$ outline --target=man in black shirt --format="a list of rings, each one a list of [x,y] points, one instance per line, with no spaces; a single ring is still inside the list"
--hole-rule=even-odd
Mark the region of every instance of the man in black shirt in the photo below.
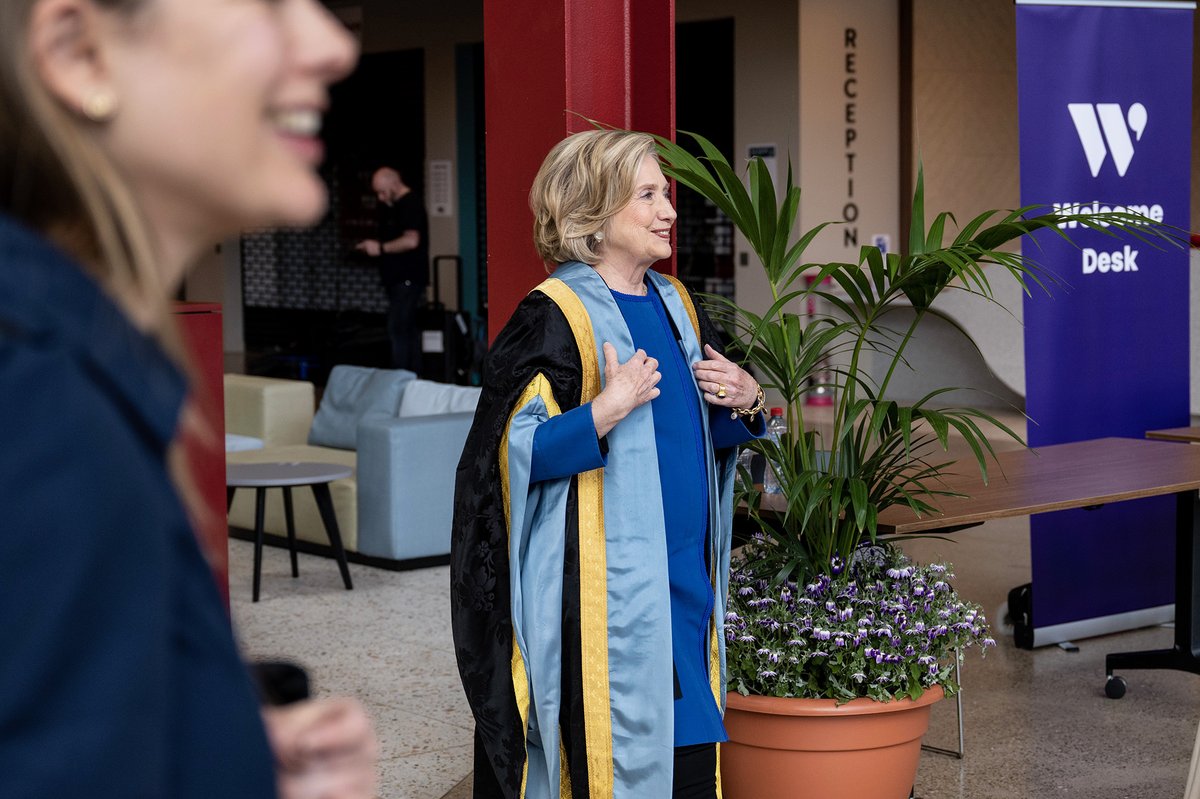
[[[372,176],[372,189],[378,198],[378,239],[366,239],[356,244],[356,249],[377,260],[382,281],[389,298],[389,308],[387,324],[392,351],[393,367],[419,371],[421,350],[418,345],[416,312],[428,282],[428,221],[423,202],[404,182],[400,173],[392,167],[380,167]]]

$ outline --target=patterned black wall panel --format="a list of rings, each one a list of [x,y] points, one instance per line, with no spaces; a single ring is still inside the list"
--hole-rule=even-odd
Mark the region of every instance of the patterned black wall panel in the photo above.
[[[353,241],[343,241],[339,235],[339,194],[336,175],[329,175],[331,205],[330,211],[318,226],[307,230],[280,229],[255,231],[242,236],[242,251],[244,304],[249,307],[308,310],[385,312],[388,305],[375,266],[353,252]]]

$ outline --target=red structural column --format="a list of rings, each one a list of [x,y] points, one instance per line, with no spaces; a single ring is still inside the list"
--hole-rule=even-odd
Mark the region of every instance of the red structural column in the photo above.
[[[532,245],[532,217],[528,207],[528,191],[538,168],[551,147],[567,134],[589,128],[588,119],[615,126],[637,129],[674,137],[674,0],[484,0],[488,283],[489,338],[494,338],[524,295],[546,276],[545,270]],[[659,267],[675,272],[673,262]]]
[[[214,573],[220,591],[228,608],[228,530],[226,517],[223,382],[222,313],[218,303],[180,302],[174,305],[175,318],[190,358],[195,380],[191,401],[203,420],[202,433],[191,427],[184,430],[183,441],[195,488],[201,496],[206,512],[197,522],[197,534]]]

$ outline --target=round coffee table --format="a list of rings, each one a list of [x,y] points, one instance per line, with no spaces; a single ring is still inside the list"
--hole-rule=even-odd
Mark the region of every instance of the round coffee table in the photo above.
[[[263,440],[256,437],[227,433],[225,435],[225,449],[226,453],[263,449],[264,445]]]
[[[252,601],[259,601],[265,505],[265,493],[268,488],[282,488],[293,578],[298,577],[298,570],[291,489],[295,486],[310,485],[331,545],[336,556],[346,590],[353,588],[345,552],[338,528],[328,484],[334,480],[350,477],[355,473],[353,468],[337,464],[309,462],[270,462],[266,463],[227,463],[227,508],[231,506],[235,490],[239,488],[256,488],[254,571]]]

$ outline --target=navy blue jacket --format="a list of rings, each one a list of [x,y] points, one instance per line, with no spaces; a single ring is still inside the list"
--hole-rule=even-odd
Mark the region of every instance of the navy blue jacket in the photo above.
[[[210,572],[167,474],[165,458],[186,390],[185,381],[155,343],[135,330],[76,264],[29,231],[0,215],[0,796],[11,799],[79,796],[168,799],[275,796],[273,765],[253,689],[236,651],[229,623]]]

